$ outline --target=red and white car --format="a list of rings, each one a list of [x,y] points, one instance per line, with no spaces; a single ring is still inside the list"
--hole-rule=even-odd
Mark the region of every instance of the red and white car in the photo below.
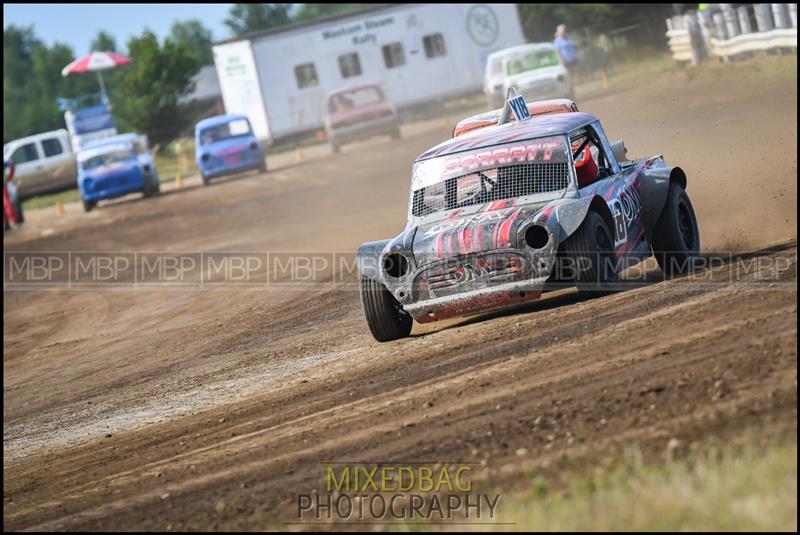
[[[393,140],[401,137],[398,115],[394,106],[388,101],[384,92],[377,84],[362,84],[339,89],[328,94],[326,100],[325,131],[333,152],[338,153],[343,144],[381,135],[389,135]]]

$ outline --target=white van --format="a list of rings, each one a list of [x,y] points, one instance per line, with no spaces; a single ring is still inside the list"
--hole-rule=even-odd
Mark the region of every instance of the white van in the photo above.
[[[77,187],[77,161],[70,142],[69,133],[62,129],[17,139],[4,145],[3,154],[4,161],[13,161],[15,168],[14,182],[21,200],[37,195],[61,191]]]
[[[497,108],[503,105],[509,87],[513,86],[529,101],[557,98],[575,99],[572,81],[554,45],[550,43],[533,43],[504,49],[490,54],[487,59],[483,88],[490,108]]]

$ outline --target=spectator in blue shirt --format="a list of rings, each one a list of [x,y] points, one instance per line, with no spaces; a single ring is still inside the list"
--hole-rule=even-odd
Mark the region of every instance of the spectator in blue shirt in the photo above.
[[[567,35],[566,27],[563,23],[557,26],[555,35],[554,44],[565,66],[572,77],[576,74],[577,60],[577,55],[574,43]]]

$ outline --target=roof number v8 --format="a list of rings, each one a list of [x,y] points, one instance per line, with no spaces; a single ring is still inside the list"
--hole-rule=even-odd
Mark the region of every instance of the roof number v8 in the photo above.
[[[522,95],[518,95],[509,100],[509,103],[514,113],[518,120],[522,120],[530,118],[530,114],[523,96]]]

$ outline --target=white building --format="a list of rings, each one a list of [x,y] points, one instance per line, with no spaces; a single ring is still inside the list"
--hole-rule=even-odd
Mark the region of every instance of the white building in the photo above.
[[[326,93],[343,86],[371,82],[380,83],[389,99],[401,110],[429,102],[480,91],[486,58],[491,52],[525,42],[515,4],[409,4],[375,8],[304,24],[292,25],[214,44],[214,57],[226,112],[244,114],[249,117],[257,136],[269,140],[322,128]]]

